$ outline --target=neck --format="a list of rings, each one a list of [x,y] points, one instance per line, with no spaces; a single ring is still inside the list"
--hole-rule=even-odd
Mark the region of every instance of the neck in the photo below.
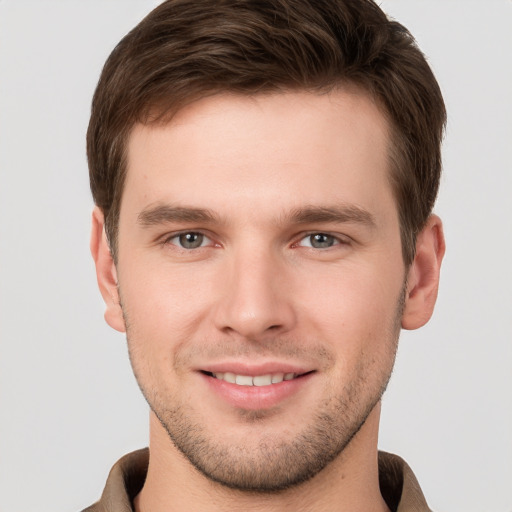
[[[350,512],[366,511],[389,512],[379,491],[377,444],[380,403],[374,409],[363,426],[342,453],[318,474],[307,482],[287,490],[270,494],[250,493],[230,489],[211,481],[194,468],[186,458],[175,447],[156,417],[151,413],[150,428],[150,459],[147,477],[143,488],[134,501],[136,512],[171,512],[185,510],[189,511],[214,512],[230,509],[235,510],[277,512],[299,511],[319,512],[336,510]]]

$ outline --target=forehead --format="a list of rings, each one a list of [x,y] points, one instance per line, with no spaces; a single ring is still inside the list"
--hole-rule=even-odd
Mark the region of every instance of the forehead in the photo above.
[[[365,206],[388,201],[391,196],[389,181],[389,126],[380,110],[367,94],[353,90],[338,90],[325,94],[294,92],[250,96],[218,95],[198,101],[181,110],[166,124],[136,125],[129,138],[127,174],[121,209],[140,210],[155,202],[180,203],[187,202],[225,212],[243,212],[266,211],[279,215],[279,210],[301,207],[306,203],[314,205],[363,202]]]

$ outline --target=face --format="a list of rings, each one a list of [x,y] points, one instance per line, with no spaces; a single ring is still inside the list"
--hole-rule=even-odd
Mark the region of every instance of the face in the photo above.
[[[378,403],[392,371],[401,318],[405,270],[402,259],[398,216],[389,181],[389,138],[387,122],[370,98],[358,92],[337,91],[329,94],[289,93],[250,97],[223,95],[202,100],[181,111],[165,126],[136,126],[129,141],[127,177],[120,211],[117,274],[123,316],[110,323],[126,328],[131,360],[136,378],[152,410],[178,449],[205,475],[230,487],[263,491],[289,487],[310,478],[341,454]]]

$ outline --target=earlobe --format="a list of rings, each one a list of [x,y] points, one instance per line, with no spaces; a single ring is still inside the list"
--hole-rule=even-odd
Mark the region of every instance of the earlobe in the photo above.
[[[445,250],[445,243],[442,222],[436,215],[431,215],[422,231],[417,236],[415,257],[409,269],[404,309],[401,326],[405,329],[416,329],[426,324],[432,315],[437,297],[441,265]]]
[[[105,232],[104,225],[104,215],[100,208],[95,207],[92,214],[92,224],[90,246],[91,253],[95,263],[97,280],[100,291],[106,306],[105,313],[105,320],[111,327],[121,332],[125,332],[125,326],[119,297],[116,268],[112,256]]]

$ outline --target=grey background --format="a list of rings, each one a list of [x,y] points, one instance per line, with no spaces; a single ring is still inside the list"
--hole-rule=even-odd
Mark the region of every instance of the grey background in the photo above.
[[[98,498],[110,467],[120,455],[147,444],[147,409],[130,372],[123,336],[112,331],[102,320],[103,308],[88,250],[91,207],[84,144],[90,101],[103,62],[117,41],[158,2],[153,0],[9,0],[0,2],[0,512],[78,511]],[[485,512],[512,512],[512,215],[512,1],[385,0],[381,7],[410,29],[429,58],[443,90],[450,115],[444,154],[444,178],[436,211],[444,220],[448,245],[437,310],[431,322],[422,330],[404,333],[394,376],[384,400],[380,448],[402,455],[414,469],[432,508],[438,511]]]

